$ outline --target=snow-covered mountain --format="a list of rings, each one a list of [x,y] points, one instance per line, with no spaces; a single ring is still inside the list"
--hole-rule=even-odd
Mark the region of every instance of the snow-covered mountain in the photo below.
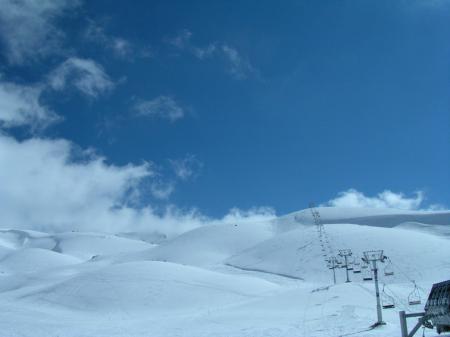
[[[309,208],[268,221],[214,224],[197,228],[170,239],[156,233],[136,233],[116,234],[68,232],[64,233],[46,233],[5,228],[0,231],[0,336],[162,336],[224,336],[346,336],[399,336],[398,310],[421,311],[431,284],[450,278],[449,256],[450,212],[415,212],[386,209],[348,209],[323,207],[318,209],[328,243],[324,252]],[[376,320],[374,289],[373,282],[362,280],[364,273],[355,273],[364,250],[383,249],[390,260],[380,266],[381,286],[384,290],[384,299],[395,302],[396,308],[383,310],[386,326],[370,331],[365,330]],[[337,285],[333,284],[332,272],[324,261],[325,255],[337,254],[340,249],[352,249],[355,266],[350,273],[351,283],[345,283],[345,269],[336,269]],[[408,305],[408,295],[414,288],[412,280],[416,282],[423,304],[415,306]],[[384,270],[394,271],[394,275],[385,275]]]

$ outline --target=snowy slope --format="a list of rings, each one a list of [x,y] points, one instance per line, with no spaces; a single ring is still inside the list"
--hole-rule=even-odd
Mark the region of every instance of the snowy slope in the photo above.
[[[74,257],[49,250],[40,248],[25,248],[10,252],[0,260],[0,267],[1,271],[9,274],[16,273],[27,273],[46,270],[47,269],[52,269],[79,263],[81,261]]]
[[[244,301],[259,294],[277,290],[277,286],[269,282],[246,276],[234,277],[193,267],[183,266],[177,264],[147,261],[120,264],[103,267],[93,271],[82,273],[44,289],[20,291],[16,291],[20,299],[33,305],[48,306],[58,310],[58,307],[86,313],[106,314],[141,313],[154,315],[164,313],[172,315],[181,312],[190,312],[203,309],[211,309],[218,306]]]
[[[17,230],[9,229],[7,230],[0,230],[0,249],[9,249],[40,248],[72,256],[80,259],[87,260],[96,255],[110,255],[127,252],[134,252],[147,249],[154,246],[141,240],[129,239],[110,234],[77,232],[50,234],[26,230]]]
[[[324,226],[336,254],[341,249],[352,249],[353,254],[362,257],[365,250],[373,250],[384,249],[384,254],[388,256],[394,264],[393,269],[398,272],[392,277],[387,278],[388,282],[396,282],[407,281],[404,274],[417,281],[423,281],[446,278],[450,273],[450,264],[447,259],[450,254],[450,246],[447,238],[417,231],[399,228],[390,228],[363,226],[351,224],[335,224]],[[302,228],[283,233],[229,258],[225,263],[244,269],[265,271],[300,278],[310,282],[330,280],[330,273],[324,266],[324,261],[316,230],[312,226]],[[414,256],[414,264],[410,258]],[[360,278],[361,274],[354,276]]]
[[[198,228],[184,234],[153,249],[148,252],[147,259],[172,262],[202,266],[216,264],[223,261],[230,256],[269,238],[274,235],[273,228],[270,223],[242,223],[240,224],[226,224],[206,226]]]
[[[71,232],[54,234],[10,229],[0,230],[0,336],[58,336],[62,337],[89,336],[225,337],[300,336],[399,336],[398,310],[420,311],[424,306],[409,306],[407,299],[413,287],[412,280],[416,281],[424,301],[432,283],[446,279],[450,276],[449,212],[410,212],[391,210],[318,208],[333,252],[346,248],[361,256],[365,249],[383,249],[392,262],[393,276],[384,276],[382,264],[380,271],[381,285],[385,284],[385,292],[395,301],[396,309],[382,310],[387,325],[377,330],[367,331],[367,327],[375,321],[375,297],[373,283],[362,280],[361,274],[350,272],[351,283],[345,283],[345,270],[337,269],[337,285],[333,285],[331,272],[324,263],[324,256],[309,209],[264,222],[210,225],[195,229],[174,238],[155,237],[154,233],[128,233],[119,235]]]

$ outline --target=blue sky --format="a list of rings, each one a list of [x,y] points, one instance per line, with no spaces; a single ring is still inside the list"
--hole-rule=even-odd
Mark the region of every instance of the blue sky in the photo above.
[[[437,204],[447,207],[450,203],[450,132],[450,41],[450,1],[405,1],[286,1],[279,3],[268,1],[142,1],[130,3],[115,1],[7,1],[0,11],[0,79],[5,85],[3,99],[10,99],[18,104],[3,106],[2,135],[18,142],[45,140],[49,145],[60,140],[66,141],[72,157],[62,160],[61,165],[79,165],[101,157],[106,169],[145,168],[147,175],[136,177],[112,198],[117,205],[124,200],[134,208],[174,206],[185,211],[196,207],[204,216],[221,217],[235,206],[243,210],[266,205],[281,214],[305,208],[311,200],[321,204],[340,196],[356,195],[368,206],[371,200],[383,200],[383,191],[392,191],[397,200],[412,200],[413,208],[426,208]],[[82,158],[73,157],[73,152],[80,152]],[[17,109],[19,100],[27,104]]]

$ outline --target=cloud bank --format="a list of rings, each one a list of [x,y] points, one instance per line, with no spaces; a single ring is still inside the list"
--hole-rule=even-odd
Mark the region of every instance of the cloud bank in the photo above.
[[[159,193],[159,197],[164,198],[172,192],[170,187],[159,186],[155,193],[153,182],[158,182],[158,174],[154,171],[152,163],[132,164],[121,166],[107,164],[105,158],[94,154],[92,150],[81,150],[74,144],[66,140],[36,138],[20,141],[0,133],[0,180],[2,184],[0,191],[0,227],[7,228],[33,229],[48,232],[61,232],[73,230],[107,232],[111,233],[141,231],[155,231],[171,236],[207,224],[268,220],[274,216],[274,210],[267,208],[256,208],[245,211],[234,208],[223,219],[212,219],[203,215],[195,209],[181,210],[173,205],[157,209],[148,204],[143,207],[136,206],[135,200],[142,201],[142,195],[146,193],[145,186],[150,186],[150,194]]]
[[[409,197],[402,193],[396,193],[389,190],[386,190],[373,197],[369,197],[354,189],[350,189],[346,191],[340,192],[336,198],[330,200],[321,206],[361,208],[392,208],[404,210],[424,210],[422,206],[425,199],[423,191],[416,191],[413,196]],[[436,205],[432,205],[425,209],[428,210],[434,210],[441,209],[443,206]]]
[[[0,193],[0,211],[3,226],[19,228],[50,229],[56,230],[79,229],[87,230],[97,226],[108,231],[114,231],[123,226],[128,226],[137,213],[127,206],[136,190],[139,181],[152,175],[150,164],[130,165],[119,167],[106,164],[104,158],[94,155],[89,151],[82,151],[76,159],[77,150],[75,146],[66,140],[51,140],[34,138],[20,142],[3,134],[0,138],[0,179],[2,186]]]
[[[274,209],[270,207],[254,207],[247,210],[242,210],[238,208],[232,208],[223,218],[218,221],[224,223],[231,223],[254,222],[260,222],[272,220],[276,217],[276,213]]]

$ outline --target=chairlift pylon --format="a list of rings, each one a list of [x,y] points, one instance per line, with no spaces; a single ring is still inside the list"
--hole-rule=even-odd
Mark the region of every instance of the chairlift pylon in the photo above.
[[[385,292],[385,284],[383,284],[383,289],[381,293],[381,297],[382,305],[383,309],[386,309],[395,308],[395,302],[393,297],[389,295]]]
[[[417,305],[421,304],[421,298],[419,290],[415,282],[416,281],[412,281],[414,285],[414,289],[412,291],[408,296],[408,301],[409,305]]]

